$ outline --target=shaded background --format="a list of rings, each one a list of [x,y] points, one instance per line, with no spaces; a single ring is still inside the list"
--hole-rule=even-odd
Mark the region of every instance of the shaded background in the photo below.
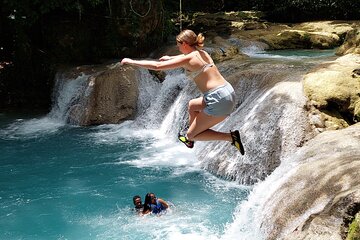
[[[51,105],[51,96],[56,70],[62,65],[94,64],[119,59],[125,56],[134,57],[145,57],[152,51],[172,39],[178,33],[180,1],[168,0],[59,0],[36,1],[24,0],[13,1],[9,0],[1,0],[0,12],[0,110],[4,111],[26,109],[47,111]],[[273,1],[261,0],[208,0],[205,6],[202,1],[181,0],[184,15],[199,11],[208,12],[253,10],[264,11],[264,17],[267,21],[288,22],[341,19],[346,20],[358,19],[360,15],[360,1],[346,0],[330,0],[326,1],[304,0],[277,0]]]

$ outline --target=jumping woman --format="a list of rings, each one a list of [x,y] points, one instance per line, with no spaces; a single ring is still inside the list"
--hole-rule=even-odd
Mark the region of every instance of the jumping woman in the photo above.
[[[239,150],[242,155],[244,154],[244,149],[240,139],[240,135],[238,130],[228,133],[215,131],[210,128],[224,120],[232,112],[235,105],[235,93],[231,84],[226,81],[217,68],[209,54],[202,49],[204,45],[204,37],[201,33],[197,35],[191,30],[183,30],[176,38],[177,46],[182,54],[174,56],[162,56],[159,61],[143,60],[135,60],[128,58],[124,58],[121,63],[145,68],[158,71],[179,68],[184,68],[188,76],[193,79],[199,89],[204,96],[190,100],[188,105],[189,117],[189,128],[186,135],[179,134],[179,140],[185,144],[189,148],[194,147],[194,141],[207,141],[216,140],[229,141]]]

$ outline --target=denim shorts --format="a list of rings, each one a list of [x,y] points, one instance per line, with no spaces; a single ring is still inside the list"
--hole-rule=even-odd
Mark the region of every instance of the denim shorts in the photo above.
[[[227,116],[231,114],[235,105],[235,92],[231,84],[227,83],[225,84],[205,92],[203,98],[206,105],[205,109],[203,110],[207,115],[216,116]]]

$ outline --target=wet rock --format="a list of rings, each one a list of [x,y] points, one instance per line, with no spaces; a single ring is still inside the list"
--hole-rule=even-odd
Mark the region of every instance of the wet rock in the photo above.
[[[120,67],[108,70],[98,75],[94,80],[93,90],[89,96],[89,102],[85,109],[87,109],[83,123],[85,125],[94,125],[106,123],[119,123],[125,120],[131,119],[135,115],[138,92],[138,85],[134,69],[130,67]]]
[[[135,75],[135,71],[132,67],[122,66],[116,66],[112,68],[108,68],[108,66],[102,65],[97,67],[98,71],[94,73],[88,69],[92,67],[79,67],[69,71],[70,76],[75,76],[77,70],[83,70],[77,74],[83,74],[83,71],[91,74],[87,81],[87,85],[80,97],[70,106],[67,122],[78,125],[100,125],[98,124],[120,123],[133,117],[136,111],[138,91],[138,83]]]
[[[289,240],[306,239],[343,239],[344,229],[348,224],[348,219],[353,219],[355,215],[359,210],[355,211],[353,207],[360,206],[360,179],[358,174],[360,170],[360,124],[356,124],[345,129],[334,131],[329,131],[321,133],[313,139],[309,141],[297,152],[292,156],[292,160],[298,163],[287,175],[286,179],[281,183],[271,195],[263,208],[267,209],[262,226],[267,235],[267,239],[285,239]]]
[[[352,76],[353,78],[357,78],[360,77],[360,67],[359,69],[355,69],[351,72],[353,73]]]
[[[348,34],[347,34],[344,42],[343,45],[340,46],[337,52],[338,55],[343,55],[351,53],[358,54],[360,54],[360,28],[359,26],[354,29],[348,32]]]

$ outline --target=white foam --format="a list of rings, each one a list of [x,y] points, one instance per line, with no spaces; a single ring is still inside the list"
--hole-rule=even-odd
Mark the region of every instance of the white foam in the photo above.
[[[118,212],[107,215],[103,215],[82,217],[79,221],[80,224],[89,226],[90,229],[97,230],[101,229],[97,235],[97,239],[116,239],[120,236],[124,239],[147,239],[176,240],[189,239],[200,240],[207,239],[214,240],[219,239],[218,235],[219,233],[217,228],[211,227],[205,217],[207,212],[212,210],[207,206],[205,207],[197,204],[197,206],[183,206],[187,208],[190,207],[194,209],[193,214],[186,213],[187,209],[176,208],[176,211],[169,211],[165,214],[158,216],[153,215],[139,216],[126,207],[120,208],[118,206]]]
[[[246,240],[250,239],[255,240],[265,240],[264,231],[261,227],[263,216],[267,212],[264,208],[266,202],[270,199],[273,194],[296,170],[297,163],[291,160],[282,162],[278,168],[262,182],[255,185],[247,200],[241,202],[237,207],[233,214],[234,221],[227,225],[225,233],[221,238],[221,240],[234,240],[232,239]]]
[[[3,129],[0,130],[0,136],[11,139],[13,138],[17,139],[18,138],[35,138],[40,137],[44,135],[52,134],[56,132],[65,125],[62,121],[53,118],[47,117],[43,117],[41,118],[37,118],[26,120],[22,119],[18,119]]]
[[[136,139],[143,140],[148,138],[152,138],[156,135],[156,130],[148,129],[134,129],[132,126],[133,121],[126,121],[121,124],[107,124],[98,126],[94,128],[97,131],[89,135],[91,137],[94,139],[95,144],[103,144],[112,145],[121,143],[125,141],[129,141],[134,138]]]
[[[199,162],[195,155],[194,150],[186,148],[183,144],[170,137],[158,129],[137,129],[132,127],[133,122],[129,121],[118,125],[104,125],[96,127],[96,132],[90,135],[90,136],[94,138],[95,143],[100,144],[112,145],[138,141],[142,144],[148,144],[144,146],[145,150],[141,152],[139,157],[125,161],[121,160],[118,164],[129,164],[140,168],[145,167],[150,167],[167,166],[172,167],[187,166],[190,168],[182,169],[177,169],[174,174],[183,174],[190,171],[195,171],[199,170]]]
[[[48,116],[52,117],[52,118],[61,120],[66,123],[69,113],[70,107],[77,101],[81,95],[86,94],[87,81],[90,76],[83,74],[74,79],[70,79],[63,77],[60,73],[56,77],[56,82],[53,93],[54,103],[50,112]]]

